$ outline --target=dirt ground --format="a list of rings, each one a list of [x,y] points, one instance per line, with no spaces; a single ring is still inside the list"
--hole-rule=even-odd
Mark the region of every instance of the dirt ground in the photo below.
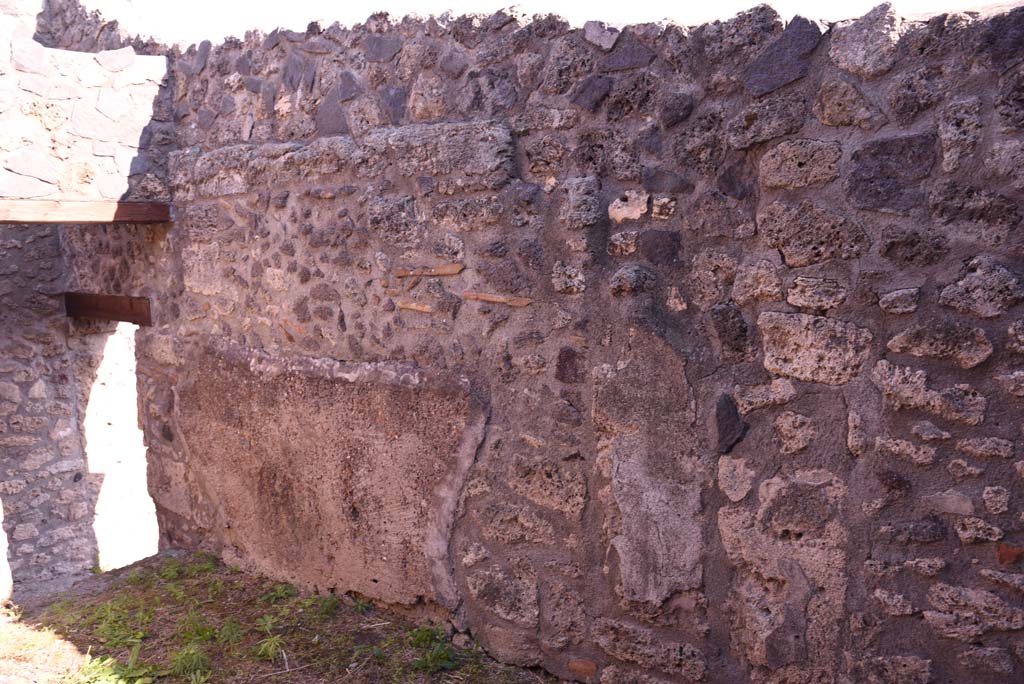
[[[355,684],[553,684],[557,681],[542,673],[499,665],[466,639],[455,645],[440,625],[418,624],[356,596],[304,595],[289,585],[242,573],[202,554],[165,553],[113,572],[96,575],[64,593],[37,600],[23,607],[7,606],[0,614],[0,684],[136,684],[275,683],[318,684],[337,681]]]

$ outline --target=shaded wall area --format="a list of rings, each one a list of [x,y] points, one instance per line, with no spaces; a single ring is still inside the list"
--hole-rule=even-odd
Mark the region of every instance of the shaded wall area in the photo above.
[[[357,591],[383,601],[437,609],[500,658],[589,682],[852,682],[1006,681],[1024,669],[1020,424],[1024,343],[1021,220],[1024,137],[1024,9],[990,18],[954,14],[909,24],[884,5],[854,22],[824,27],[799,18],[786,26],[765,6],[707,26],[570,27],[556,17],[393,21],[379,15],[352,29],[314,26],[172,51],[171,106],[179,148],[169,162],[175,229],[146,248],[145,286],[155,299],[156,325],[138,337],[141,413],[162,540],[216,551],[243,564],[321,591]]]

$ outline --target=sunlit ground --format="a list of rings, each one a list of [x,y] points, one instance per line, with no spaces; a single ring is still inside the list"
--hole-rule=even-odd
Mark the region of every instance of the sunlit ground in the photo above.
[[[85,656],[72,644],[50,630],[19,622],[14,614],[0,607],[0,684],[44,684],[58,681],[66,674],[77,670],[85,660]]]
[[[99,568],[105,571],[125,566],[156,553],[158,544],[158,530],[154,505],[147,491],[145,451],[142,434],[138,424],[134,334],[137,326],[127,323],[120,323],[116,332],[107,338],[102,360],[88,400],[84,424],[89,472],[103,474],[102,487],[98,498],[93,526],[99,551]]]

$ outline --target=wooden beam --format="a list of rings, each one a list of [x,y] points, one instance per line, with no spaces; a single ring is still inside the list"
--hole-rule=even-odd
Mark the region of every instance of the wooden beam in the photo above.
[[[69,317],[80,318],[92,318],[105,320],[129,322],[144,326],[152,326],[150,304],[148,298],[116,295],[109,295],[82,293],[64,293],[66,313]]]
[[[170,221],[170,206],[166,203],[154,202],[79,201],[57,200],[22,200],[0,199],[0,223],[70,224],[125,223],[161,223]]]

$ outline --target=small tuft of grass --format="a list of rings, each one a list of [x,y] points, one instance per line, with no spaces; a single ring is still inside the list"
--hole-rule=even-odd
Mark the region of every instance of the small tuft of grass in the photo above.
[[[272,661],[276,660],[283,651],[283,637],[278,634],[274,635],[270,635],[258,642],[255,653],[257,657],[263,660]]]
[[[275,603],[293,598],[297,596],[298,592],[294,586],[288,583],[276,583],[271,590],[261,597],[261,601],[266,601],[271,603]]]
[[[355,612],[361,615],[367,614],[372,608],[372,603],[357,595],[353,596],[353,602],[352,607]]]
[[[411,665],[414,670],[426,672],[432,674],[457,669],[459,665],[456,652],[442,631],[435,627],[423,626],[409,631],[409,645],[423,650],[422,655],[415,659]]]
[[[170,672],[174,676],[188,677],[195,673],[209,672],[210,666],[210,661],[209,657],[203,648],[197,644],[191,643],[171,655]]]
[[[158,572],[159,577],[166,581],[171,581],[179,579],[183,573],[184,569],[183,564],[176,558],[171,557],[166,560]]]
[[[181,622],[178,629],[178,635],[180,639],[186,643],[199,643],[212,641],[217,638],[217,631],[207,623],[202,614],[196,612],[195,608],[192,607]]]
[[[316,605],[316,613],[318,617],[325,620],[334,616],[341,604],[340,598],[335,595],[331,594],[319,599]]]
[[[224,644],[237,644],[244,638],[246,631],[234,618],[229,618],[221,625],[216,637],[218,642]]]

